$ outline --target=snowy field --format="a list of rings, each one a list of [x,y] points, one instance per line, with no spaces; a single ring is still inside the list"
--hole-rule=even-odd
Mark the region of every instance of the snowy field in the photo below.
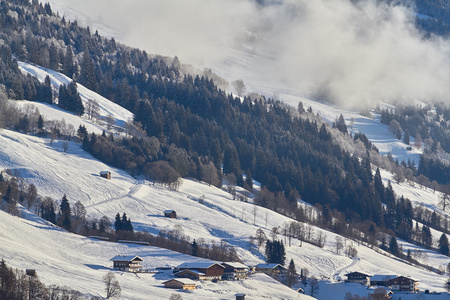
[[[72,205],[79,200],[85,205],[89,216],[99,217],[106,215],[112,220],[117,212],[126,212],[136,229],[156,233],[162,229],[172,229],[178,224],[190,238],[218,242],[223,240],[236,247],[238,254],[246,264],[252,265],[264,261],[263,250],[252,252],[248,250],[249,237],[261,227],[268,236],[271,227],[281,227],[292,220],[260,207],[255,210],[253,204],[235,201],[224,191],[186,178],[177,192],[133,178],[123,171],[107,166],[80,149],[79,144],[71,143],[68,153],[63,151],[62,142],[56,140],[51,146],[49,140],[24,135],[6,130],[0,130],[0,169],[10,168],[17,171],[30,183],[34,183],[42,195],[59,199],[66,193]],[[157,248],[100,242],[62,231],[24,211],[27,219],[19,219],[0,212],[0,253],[10,265],[20,268],[35,268],[44,283],[66,285],[92,295],[103,295],[102,276],[111,270],[110,258],[118,254],[138,255],[144,259],[144,267],[149,268],[166,265],[177,265],[185,261],[201,261],[200,259]],[[324,249],[296,241],[287,250],[287,260],[294,259],[297,269],[307,268],[311,275],[322,279],[317,298],[325,300],[343,299],[346,292],[367,296],[368,290],[360,285],[347,285],[337,281],[349,272],[358,271],[373,274],[395,274],[409,276],[420,281],[419,289],[442,292],[446,277],[411,266],[394,257],[376,252],[366,246],[353,243],[358,252],[358,258],[352,259],[335,253],[335,234],[323,231],[327,238]],[[419,152],[406,150],[406,145],[394,138],[385,125],[379,123],[379,116],[374,114],[372,118],[361,116],[359,112],[328,105],[305,98],[288,84],[278,80],[267,84],[267,77],[256,75],[255,66],[263,66],[270,71],[266,58],[237,50],[232,56],[211,68],[229,81],[243,77],[248,90],[279,99],[294,106],[301,102],[330,123],[342,113],[348,124],[353,120],[352,132],[362,131],[380,150],[381,154],[391,153],[400,160],[414,159],[418,164]],[[241,282],[201,283],[199,288],[191,293],[166,290],[160,284],[168,278],[162,275],[143,274],[137,275],[116,272],[125,299],[148,299],[150,294],[155,299],[166,299],[173,293],[181,293],[184,299],[234,299],[234,294],[242,292],[250,299],[308,299],[262,275],[257,275]],[[414,204],[436,209],[439,198],[438,193],[405,184],[392,185],[397,194],[409,198]],[[94,99],[100,103],[101,115],[113,114],[117,127],[132,118],[132,114],[78,84],[78,89],[83,100]],[[102,126],[62,111],[55,106],[35,103],[46,119],[64,120],[76,127],[85,123],[89,131],[101,132]],[[68,78],[58,73],[20,62],[21,69],[43,80],[48,73],[55,88],[69,82]],[[52,1],[56,10],[64,10],[66,17],[76,18],[85,13],[72,7],[73,0]],[[83,23],[95,25],[101,33],[117,37],[117,31],[102,23],[100,15],[94,18],[84,17]],[[449,262],[449,258],[424,249],[427,256],[427,265],[444,266]],[[447,294],[427,296],[423,295],[395,295],[394,299],[449,299]],[[162,212],[167,209],[176,209],[179,219],[163,219]],[[102,170],[112,171],[112,178],[109,182],[97,175]],[[382,172],[384,182],[393,177],[390,173]],[[405,250],[416,246],[401,242]],[[435,240],[441,233],[433,232]],[[322,229],[314,228],[316,234]]]
[[[0,133],[0,144],[5,145],[0,152],[0,169],[11,168],[19,170],[30,183],[34,183],[43,195],[59,199],[65,192],[73,205],[78,199],[84,204],[89,215],[99,218],[105,214],[112,220],[117,212],[126,212],[136,229],[156,233],[162,229],[173,229],[178,224],[190,238],[218,242],[223,240],[236,247],[238,255],[250,266],[264,261],[263,248],[258,252],[249,252],[248,247],[249,237],[255,234],[258,228],[262,228],[269,237],[271,227],[281,227],[292,220],[258,206],[255,213],[253,204],[231,200],[232,196],[224,191],[193,180],[184,179],[179,191],[170,191],[163,187],[134,179],[122,171],[106,166],[81,150],[79,144],[71,144],[68,153],[63,152],[57,141],[51,146],[47,140],[2,129]],[[101,291],[101,277],[111,266],[108,260],[116,254],[134,254],[146,257],[144,266],[151,268],[168,264],[175,265],[185,260],[198,260],[193,258],[161,249],[138,246],[126,246],[94,241],[61,231],[30,215],[27,221],[2,214],[2,220],[14,220],[14,224],[2,222],[0,245],[12,245],[2,249],[2,254],[11,265],[22,268],[36,268],[46,283],[62,283],[69,278],[83,292]],[[327,238],[324,249],[312,245],[294,240],[291,247],[287,247],[287,260],[294,259],[297,269],[307,268],[311,275],[334,284],[348,272],[359,271],[374,274],[396,274],[408,276],[418,279],[422,290],[442,291],[446,277],[416,268],[388,255],[384,255],[357,243],[353,243],[358,252],[358,259],[352,259],[335,253],[335,234],[323,231]],[[435,266],[446,265],[448,258],[424,249],[427,254],[428,263]],[[342,295],[334,297],[326,291],[333,288],[325,285],[317,297],[321,299],[342,299]],[[162,212],[167,209],[176,209],[179,219],[162,218]],[[112,179],[108,180],[98,177],[98,170],[112,170]],[[79,253],[83,260],[70,259],[65,256],[68,250],[73,258]],[[217,286],[208,285],[209,289],[222,293],[215,289],[232,283],[223,283]],[[160,289],[160,280],[147,285]],[[98,278],[98,282],[90,282],[86,287],[86,278]],[[130,274],[124,274],[119,276],[126,283]],[[76,276],[72,273],[79,268],[85,270]],[[54,252],[45,247],[62,246]],[[54,257],[50,260],[46,257],[50,252]],[[239,292],[240,286],[240,282],[234,291]],[[322,229],[314,228],[316,234]],[[265,295],[266,291],[257,290]],[[164,257],[158,259],[154,255]]]

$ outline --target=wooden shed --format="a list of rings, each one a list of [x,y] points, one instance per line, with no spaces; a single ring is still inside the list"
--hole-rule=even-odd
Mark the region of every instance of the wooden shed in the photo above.
[[[177,218],[177,215],[175,211],[173,210],[165,210],[164,212],[164,216],[170,218]]]
[[[107,179],[111,179],[111,172],[109,171],[101,171],[100,173],[100,177],[102,177]]]
[[[167,281],[163,283],[166,288],[170,288],[187,290],[191,290],[196,288],[196,284],[193,280],[186,278],[179,278],[175,279],[172,279]]]

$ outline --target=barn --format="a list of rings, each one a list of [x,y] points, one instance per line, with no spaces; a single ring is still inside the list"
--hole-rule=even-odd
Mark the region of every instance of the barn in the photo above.
[[[196,288],[196,284],[193,280],[186,278],[178,278],[176,279],[172,279],[165,282],[163,282],[164,286],[167,288],[179,289],[188,290],[192,290]]]
[[[111,172],[109,171],[101,171],[100,173],[100,177],[102,177],[107,179],[111,179]]]
[[[213,263],[184,263],[178,266],[177,269],[181,271],[186,269],[191,270],[195,270],[205,274],[206,276],[205,280],[221,280],[224,272],[225,267],[220,264],[212,262]]]
[[[173,210],[165,210],[164,212],[164,216],[170,218],[177,218],[177,215],[175,211]]]

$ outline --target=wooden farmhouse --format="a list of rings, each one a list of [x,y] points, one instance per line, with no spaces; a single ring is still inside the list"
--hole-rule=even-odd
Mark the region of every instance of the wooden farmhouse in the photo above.
[[[137,256],[123,256],[119,255],[114,257],[109,261],[113,261],[113,267],[114,269],[128,272],[138,272],[142,271],[142,267],[139,263],[143,261],[143,259]]]
[[[181,271],[184,270],[195,270],[205,274],[205,279],[208,280],[221,280],[224,272],[225,267],[217,263],[211,262],[213,263],[184,263],[178,266],[177,269]]]
[[[398,277],[392,279],[388,281],[388,286],[390,286],[392,291],[403,291],[414,292],[418,292],[419,290],[418,286],[419,282],[409,277],[402,276],[398,276]]]
[[[221,264],[225,267],[223,277],[225,279],[236,279],[238,280],[247,278],[249,269],[248,266],[238,262],[225,262]]]
[[[180,278],[187,278],[195,280],[206,280],[207,278],[205,273],[195,270],[185,269],[174,274],[175,277]]]
[[[367,274],[359,272],[352,272],[345,275],[347,278],[346,282],[355,283],[360,283],[364,285],[370,285],[370,278],[371,276]]]
[[[164,211],[164,216],[170,218],[177,218],[177,215],[175,211],[173,210],[168,210]]]
[[[111,172],[109,171],[101,171],[100,173],[100,177],[102,177],[107,179],[111,179]]]
[[[369,293],[369,300],[388,300],[392,298],[392,291],[389,291],[382,287],[378,287],[380,288],[376,288],[372,293]]]
[[[388,281],[392,279],[397,277],[397,275],[375,275],[370,277],[370,286],[378,286],[382,287],[385,286],[389,286],[388,283]]]
[[[196,288],[196,284],[193,280],[186,278],[175,278],[177,279],[172,279],[165,282],[163,282],[164,286],[167,288],[179,289],[188,290],[192,290]]]
[[[271,264],[260,264],[256,265],[255,270],[257,272],[266,274],[270,276],[278,276],[286,270],[284,267],[279,264],[273,263],[269,263]]]

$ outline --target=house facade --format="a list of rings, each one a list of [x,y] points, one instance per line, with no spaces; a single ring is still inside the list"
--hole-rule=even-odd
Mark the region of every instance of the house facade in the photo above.
[[[172,279],[162,283],[167,288],[179,289],[188,290],[192,290],[196,288],[196,284],[193,280],[186,278],[179,278],[175,279]]]
[[[402,276],[398,276],[398,277],[392,279],[388,281],[388,286],[390,286],[393,291],[403,291],[414,292],[418,292],[419,290],[418,286],[419,282],[409,277]]]
[[[221,280],[224,272],[225,267],[217,263],[183,263],[176,268],[181,271],[184,270],[195,270],[205,274],[206,278],[206,280]]]
[[[271,263],[269,264],[259,264],[255,266],[255,271],[257,272],[266,274],[270,276],[278,276],[282,273],[285,272],[286,269],[282,266],[279,264]]]
[[[355,283],[360,283],[364,285],[370,285],[370,278],[371,276],[367,274],[359,272],[352,272],[345,275],[347,278],[346,282]]]
[[[389,286],[388,282],[392,279],[396,278],[398,276],[396,275],[375,275],[370,277],[370,286],[381,286],[379,287],[385,286]]]
[[[194,280],[206,280],[207,278],[205,273],[195,270],[185,269],[174,274],[175,277],[180,278],[188,278]]]
[[[113,261],[113,268],[117,270],[129,272],[138,272],[142,271],[142,267],[140,264],[143,260],[143,259],[137,256],[123,256],[119,255],[114,257],[109,261]]]
[[[248,266],[238,262],[225,262],[221,264],[225,267],[223,277],[225,279],[236,279],[238,280],[247,278],[249,269]]]

